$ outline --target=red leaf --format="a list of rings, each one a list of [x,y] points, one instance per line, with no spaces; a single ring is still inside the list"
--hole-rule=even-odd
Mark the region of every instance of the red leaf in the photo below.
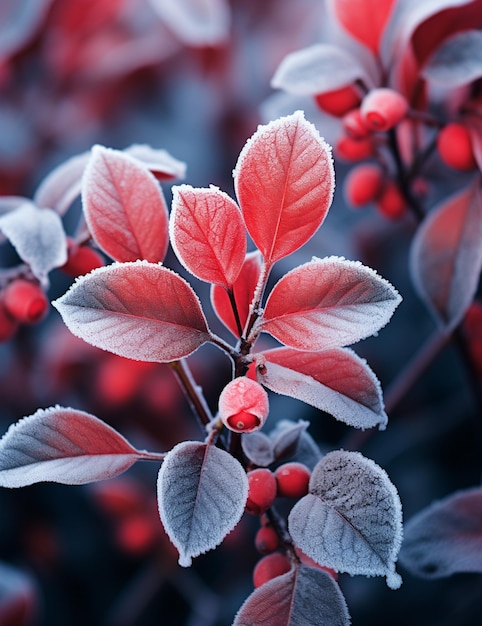
[[[310,351],[315,351],[352,344],[375,333],[387,323],[401,300],[400,296],[390,283],[377,275],[375,271],[356,262],[337,257],[315,259],[289,272],[275,285],[268,298],[260,324],[261,330],[268,332],[281,342],[293,348]]]
[[[144,259],[153,263],[162,261],[166,253],[168,242],[168,216],[166,204],[161,190],[153,175],[139,162],[122,152],[95,145],[85,171],[82,186],[82,199],[87,224],[98,245],[113,259],[123,262]]]
[[[240,154],[234,173],[236,192],[249,233],[262,254],[268,267],[278,260],[290,254],[307,242],[321,225],[331,204],[334,187],[334,173],[330,148],[319,135],[315,127],[304,119],[303,113],[299,111],[291,115],[277,120],[259,128],[246,144]]]
[[[480,182],[477,178],[474,184],[444,201],[429,214],[419,228],[413,241],[411,253],[411,271],[414,284],[420,296],[425,302],[439,324],[447,330],[454,328],[461,320],[465,312],[472,301],[477,287],[482,264],[482,197],[480,191]]]
[[[197,297],[189,284],[177,274],[160,265],[138,262],[132,263],[115,264],[97,269],[89,274],[78,279],[64,295],[53,303],[60,313],[70,331],[92,345],[131,359],[156,362],[167,362],[177,360],[191,353],[210,338],[206,321]]]
[[[246,253],[246,241],[244,221],[237,205],[228,195],[213,186],[208,189],[200,188],[196,189],[188,185],[173,186],[173,199],[170,223],[171,243],[177,256],[189,271],[202,280],[220,285],[227,289],[231,288],[241,269]]]
[[[334,12],[338,20],[349,33],[356,39],[372,50],[374,54],[377,54],[381,37],[390,16],[395,0],[347,0],[330,0],[329,4]]]
[[[40,409],[34,414],[24,418],[11,426],[0,442],[0,485],[7,487],[19,487],[45,481],[50,481],[65,484],[83,484],[113,477],[125,471],[137,461],[144,458],[161,458],[161,455],[154,455],[136,450],[124,437],[111,427],[94,416],[82,411],[57,406],[44,410]]]
[[[281,348],[262,352],[261,358],[266,361],[265,366],[257,369],[257,375],[259,382],[272,391],[295,398],[330,414],[341,421],[352,426],[363,429],[379,425],[380,430],[386,427],[387,419],[383,406],[382,392],[379,382],[364,360],[348,349],[337,348],[318,352],[305,352],[288,348]]]
[[[260,255],[258,250],[247,254],[245,261],[238,277],[234,283],[233,288],[234,299],[237,307],[241,328],[244,328],[248,318],[250,305],[253,299],[255,290],[261,270]],[[232,332],[234,336],[239,337],[239,333],[230,300],[227,291],[222,287],[218,285],[213,285],[211,291],[211,301],[215,312],[228,329]]]

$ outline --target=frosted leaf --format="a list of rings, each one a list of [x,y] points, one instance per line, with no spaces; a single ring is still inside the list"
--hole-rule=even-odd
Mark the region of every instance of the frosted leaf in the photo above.
[[[229,532],[237,525],[244,511],[248,490],[246,474],[240,463],[228,453],[212,445],[190,441],[186,441],[177,445],[167,454],[159,472],[157,492],[160,516],[168,536],[179,552],[179,564],[184,567],[190,566],[193,558],[218,546]]]
[[[402,516],[400,500],[395,488],[383,469],[357,452],[335,451],[325,455],[314,469],[310,479],[309,494],[297,502],[291,511],[288,519],[289,531],[296,545],[308,556],[319,564],[341,572],[371,576],[379,575],[386,576],[387,585],[394,590],[401,585],[401,579],[395,570],[395,564],[402,540]]]
[[[0,216],[0,229],[13,246],[22,260],[29,265],[33,274],[45,285],[48,273],[53,269],[63,265],[67,260],[67,247],[65,233],[59,216],[53,211],[49,209],[39,209],[29,202],[25,202],[17,208]]]
[[[209,188],[194,188],[188,185],[173,186],[173,200],[169,227],[171,243],[176,254],[184,266],[199,279],[231,289],[244,263],[246,252],[246,241],[244,221],[237,205],[228,195],[213,186]]]
[[[0,486],[13,488],[25,486],[44,481],[75,485],[111,478],[125,471],[141,458],[149,458],[149,454],[141,452],[132,447],[126,439],[111,427],[94,416],[82,411],[57,406],[46,410],[42,409],[12,425],[0,441]]]
[[[91,157],[85,170],[82,185],[82,201],[86,220],[90,231],[100,247],[115,260],[127,262],[142,259],[155,263],[164,259],[168,243],[168,212],[162,191],[154,176],[142,163],[125,153],[97,145],[92,148]]]
[[[276,461],[289,460],[301,462],[311,469],[316,465],[322,456],[322,454],[318,446],[307,430],[310,424],[308,421],[299,420],[296,422],[284,419],[279,421],[269,435],[273,442],[273,447]]]
[[[379,382],[364,360],[348,349],[334,349],[317,352],[304,352],[287,348],[281,348],[263,352],[265,367],[257,370],[258,381],[272,391],[295,398],[330,414],[346,424],[363,429],[377,426],[381,429],[386,428],[387,416],[384,410],[381,388]]]
[[[243,452],[247,458],[254,464],[261,467],[268,467],[274,460],[273,447],[270,438],[262,432],[244,433],[241,438],[241,444]]]
[[[207,324],[198,298],[188,283],[177,274],[161,265],[138,261],[134,263],[117,263],[97,269],[85,276],[79,277],[66,293],[51,304],[58,309],[70,331],[88,343],[118,355],[137,360],[157,362],[169,362],[188,355],[209,339]]]
[[[441,327],[449,331],[459,323],[472,301],[477,288],[482,264],[482,197],[477,179],[471,186],[443,201],[423,221],[413,240],[410,261],[410,268],[415,288]]]
[[[307,121],[300,110],[291,115],[260,126],[253,136],[247,141],[240,154],[233,174],[237,197],[243,213],[248,231],[268,266],[298,249],[312,237],[324,220],[331,204],[334,188],[334,172],[330,148],[320,136],[314,125]]]
[[[463,572],[482,573],[482,488],[478,487],[457,492],[435,503],[419,512],[405,524],[403,545],[400,554],[400,563],[415,575],[427,578],[440,578]]]
[[[350,618],[345,600],[338,586],[331,576],[323,571],[308,567],[300,566],[283,575],[274,578],[258,588],[248,597],[236,615],[232,626],[349,626]]]
[[[228,40],[231,17],[227,0],[148,0],[159,16],[177,36],[186,44],[194,46],[215,45]]]
[[[358,262],[350,261],[340,257],[329,257],[322,259],[315,258],[311,261],[292,270],[283,276],[273,288],[267,300],[260,326],[262,330],[268,332],[285,345],[301,350],[316,351],[352,344],[373,334],[386,325],[402,299],[393,286],[374,271]]]
[[[288,54],[278,67],[271,81],[271,86],[298,95],[314,95],[338,89],[351,84],[360,79],[370,83],[365,69],[358,59],[346,50],[338,46],[325,43],[320,43]]]
[[[186,172],[186,163],[173,157],[168,151],[161,149],[155,149],[146,144],[134,144],[124,150],[125,153],[143,162],[155,177],[158,181],[169,181],[175,179],[184,179]]]
[[[436,51],[432,56],[422,72],[423,76],[432,82],[447,86],[453,89],[470,83],[482,76],[482,61],[480,52],[482,48],[482,32],[475,30],[455,34],[446,40]]]
[[[72,157],[59,165],[45,177],[36,190],[33,201],[37,206],[50,208],[60,215],[64,214],[76,197],[80,195],[82,176],[90,156],[90,152],[86,152]]]

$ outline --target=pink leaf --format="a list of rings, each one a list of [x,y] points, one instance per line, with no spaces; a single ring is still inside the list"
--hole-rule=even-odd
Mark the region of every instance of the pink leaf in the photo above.
[[[234,173],[236,192],[249,233],[262,254],[268,267],[278,260],[290,254],[307,242],[323,222],[330,206],[334,188],[334,173],[330,148],[319,135],[315,127],[305,120],[302,112],[298,111],[292,115],[277,120],[259,128],[246,144],[240,154]]]
[[[231,289],[242,267],[246,253],[246,244],[245,227],[241,213],[235,202],[226,194],[212,185],[209,189],[195,188],[188,185],[173,186],[173,199],[170,224],[171,243],[176,254],[185,267],[199,279]]]
[[[272,391],[298,399],[332,415],[337,419],[351,426],[363,429],[377,426],[381,429],[385,428],[388,419],[384,410],[381,388],[379,382],[364,360],[348,349],[336,348],[319,352],[304,352],[288,348],[280,348],[263,352],[260,356],[263,360],[264,367],[258,367],[257,374],[259,382]]]
[[[82,186],[82,199],[87,224],[98,245],[110,256],[117,261],[132,261],[143,259],[154,263],[163,260],[168,246],[168,216],[166,204],[161,190],[153,175],[138,161],[122,152],[98,146],[93,146],[91,157],[85,171]]]
[[[374,271],[358,262],[350,261],[336,256],[322,259],[317,258],[288,272],[274,287],[268,298],[260,324],[261,330],[268,332],[281,342],[291,347],[302,350],[315,351],[352,344],[373,334],[386,325],[401,300],[400,296],[393,286]]]
[[[36,191],[33,200],[38,207],[47,208],[54,210],[61,215],[65,213],[71,204],[80,193],[82,176],[89,158],[89,152],[85,152],[68,159],[52,170],[42,181]]]
[[[238,277],[234,283],[233,288],[234,298],[238,312],[241,327],[244,328],[249,315],[249,307],[253,299],[255,290],[261,270],[259,251],[255,251],[247,254],[245,261]],[[214,310],[220,319],[233,334],[234,336],[239,337],[239,334],[233,311],[227,291],[218,285],[213,285],[211,291],[211,300]]]
[[[429,214],[419,228],[413,241],[411,253],[411,273],[417,291],[441,326],[448,330],[453,329],[461,320],[465,312],[472,301],[477,287],[482,264],[482,197],[480,191],[480,183],[477,179],[471,186],[445,200]]]
[[[356,39],[368,47],[375,54],[377,54],[381,37],[391,13],[395,0],[330,0],[329,4],[339,21],[348,32]]]
[[[186,44],[196,46],[215,45],[227,40],[229,35],[230,19],[230,11],[227,0],[150,0],[150,4],[173,32]]]
[[[167,362],[176,360],[190,354],[209,339],[207,324],[198,298],[188,283],[178,275],[160,265],[140,261],[135,263],[114,264],[94,270],[89,274],[78,279],[64,295],[53,303],[60,313],[70,331],[92,345],[131,359],[155,362]]]
[[[360,79],[369,84],[370,80],[365,69],[358,59],[349,52],[338,46],[325,43],[320,43],[291,53],[284,58],[273,76],[271,83],[272,88],[283,89],[290,93],[304,95],[313,95],[338,89],[347,85],[351,84]]]
[[[127,440],[111,427],[94,416],[82,411],[57,406],[46,410],[42,409],[12,425],[0,441],[0,485],[4,487],[21,487],[44,481],[50,481],[65,484],[77,485],[113,477],[125,471],[137,461],[151,456],[132,447]]]

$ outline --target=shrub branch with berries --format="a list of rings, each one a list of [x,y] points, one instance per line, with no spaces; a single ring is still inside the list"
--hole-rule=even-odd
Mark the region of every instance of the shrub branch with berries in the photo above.
[[[269,428],[269,392],[299,399],[358,429],[387,427],[380,384],[369,366],[347,346],[376,333],[388,322],[401,299],[390,283],[359,262],[338,257],[314,258],[284,274],[268,291],[268,281],[274,264],[302,247],[322,225],[333,199],[334,173],[330,149],[301,111],[259,127],[241,152],[233,173],[237,202],[216,187],[195,188],[185,184],[174,187],[170,218],[162,192],[148,166],[130,154],[95,146],[85,161],[81,189],[85,223],[82,229],[114,263],[97,268],[97,254],[79,252],[84,244],[65,242],[68,260],[62,254],[53,265],[93,270],[79,278],[54,304],[69,329],[88,343],[129,359],[170,364],[186,393],[205,436],[199,441],[181,441],[169,451],[153,452],[135,449],[123,436],[92,414],[59,406],[41,410],[10,427],[0,444],[0,483],[6,487],[18,487],[42,481],[81,484],[116,476],[140,460],[162,461],[157,490],[160,518],[185,567],[193,558],[217,547],[246,512],[264,519],[256,540],[263,557],[254,571],[255,590],[236,616],[234,624],[255,623],[258,615],[275,611],[270,619],[289,623],[287,599],[309,613],[314,623],[349,624],[345,601],[336,581],[337,572],[385,576],[390,587],[397,588],[402,581],[394,569],[401,541],[401,505],[396,491],[383,469],[359,453],[340,451],[323,456],[318,450],[309,468],[296,457],[296,450],[309,439],[305,422],[288,422]],[[232,379],[219,396],[219,411],[213,416],[191,373],[187,357],[207,343],[215,344],[232,363]],[[163,264],[169,241],[184,269],[210,284],[213,310],[235,338],[230,343],[209,329],[208,316],[189,281]],[[258,339],[262,333],[270,335],[279,347],[258,349]],[[277,511],[277,499],[292,503],[288,516]],[[273,593],[284,597],[282,605],[266,604]],[[247,233],[257,248],[247,252]],[[24,283],[17,279],[5,291],[16,288]]]

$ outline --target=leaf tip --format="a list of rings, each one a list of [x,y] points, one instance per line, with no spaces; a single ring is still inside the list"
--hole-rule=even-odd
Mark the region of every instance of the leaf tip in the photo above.
[[[403,582],[401,577],[396,571],[392,571],[387,574],[386,579],[387,585],[389,588],[394,590],[399,589]]]

